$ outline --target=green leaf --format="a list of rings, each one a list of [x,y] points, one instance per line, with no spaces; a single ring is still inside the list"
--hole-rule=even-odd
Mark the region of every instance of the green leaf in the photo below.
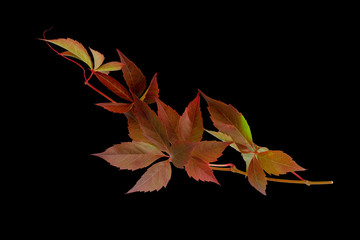
[[[209,97],[199,90],[199,91],[208,103],[208,109],[211,115],[211,118],[213,122],[215,127],[221,132],[231,137],[241,152],[253,152],[255,148],[253,142],[251,133],[250,128],[247,122],[242,114],[236,109],[232,106],[224,103],[220,101],[215,100]]]

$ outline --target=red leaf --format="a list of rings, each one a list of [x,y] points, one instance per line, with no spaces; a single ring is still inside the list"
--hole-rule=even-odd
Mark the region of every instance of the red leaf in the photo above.
[[[199,94],[198,94],[195,99],[191,102],[185,110],[179,121],[178,130],[180,140],[186,141],[197,142],[201,141],[204,130],[203,125],[203,120],[201,115],[200,104],[200,98]]]
[[[98,103],[97,106],[100,106],[111,112],[116,113],[121,113],[119,114],[125,113],[131,110],[131,109],[133,105],[132,103]]]
[[[150,144],[142,142],[126,142],[112,146],[102,153],[96,154],[92,154],[102,158],[108,162],[112,165],[118,167],[122,169],[134,170],[146,167],[158,159],[166,156],[154,146]]]
[[[248,179],[251,185],[260,192],[265,195],[266,195],[266,191],[265,193],[267,182],[266,177],[264,172],[256,157],[254,157],[250,163],[247,173]]]
[[[131,193],[139,191],[142,192],[148,192],[156,190],[160,190],[162,187],[166,187],[171,177],[171,167],[170,162],[171,161],[167,160],[162,162],[157,163],[152,166],[145,172],[132,189],[131,189],[126,193]]]
[[[149,106],[144,102],[134,95],[133,96],[135,109],[134,107],[134,113],[137,120],[139,124],[144,136],[153,144],[163,151],[168,151],[170,147],[168,138],[167,133],[164,126],[159,118],[153,110],[151,110]]]
[[[132,140],[136,141],[145,142],[149,143],[148,139],[144,136],[143,132],[141,129],[140,125],[133,112],[133,110],[126,113],[125,114],[126,117],[128,121],[128,126],[129,136]]]
[[[120,97],[125,100],[132,102],[132,99],[130,94],[126,88],[115,79],[112,77],[106,74],[99,72],[94,72],[94,74],[102,84],[104,84],[107,88]]]
[[[305,169],[301,167],[294,161],[293,161],[291,157],[285,153],[281,151],[267,151],[257,154],[257,156],[258,160],[261,166],[267,173],[277,175],[295,171],[301,171],[305,170]]]
[[[200,141],[196,146],[192,153],[192,156],[200,159],[208,163],[215,162],[222,154],[226,147],[230,145],[233,142],[228,142],[208,141]]]
[[[193,151],[190,159],[186,165],[185,164],[185,169],[188,175],[196,180],[208,181],[216,183],[220,185],[216,179],[214,175],[212,170],[209,165],[210,162],[215,162],[222,154],[225,148],[231,144],[231,142],[204,141],[197,144]]]
[[[145,102],[149,104],[154,103],[157,98],[159,98],[159,90],[157,80],[157,74],[155,74],[150,83],[148,88],[141,98]]]
[[[156,100],[158,112],[158,115],[160,119],[164,125],[166,129],[169,139],[170,142],[173,143],[179,139],[178,136],[177,131],[179,123],[180,115],[173,109],[167,105],[163,103],[160,99],[157,98]]]
[[[220,101],[215,100],[207,96],[199,90],[199,91],[208,103],[208,109],[211,115],[211,118],[215,126],[219,131],[228,135],[232,138],[237,145],[240,151],[244,153],[249,152],[253,152],[255,148],[252,139],[252,137],[249,126],[246,121],[242,114],[235,108],[231,105],[228,105]]]
[[[200,180],[204,181],[213,182],[220,185],[216,178],[215,177],[212,170],[209,165],[209,163],[201,159],[195,157],[191,157],[187,164],[185,165],[185,169],[188,175],[198,181]]]
[[[145,77],[139,68],[130,60],[120,51],[117,49],[121,62],[121,63],[125,64],[122,68],[124,78],[132,93],[133,92],[136,96],[140,96],[143,93],[146,88],[146,81]]]
[[[183,168],[187,162],[188,162],[191,157],[192,152],[195,147],[198,143],[192,142],[180,141],[176,141],[178,142],[173,143],[170,149],[170,159],[174,166],[179,168]]]

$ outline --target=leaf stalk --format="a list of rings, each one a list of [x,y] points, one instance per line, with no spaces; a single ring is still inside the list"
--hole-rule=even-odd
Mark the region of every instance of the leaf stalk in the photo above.
[[[315,185],[324,185],[333,184],[333,181],[318,181],[298,180],[282,179],[266,177],[267,182],[268,181],[285,183],[300,184],[304,184],[308,186]],[[209,165],[212,170],[221,171],[225,171],[237,173],[242,175],[247,176],[247,173],[238,169],[232,164],[231,163],[229,164],[211,164]]]

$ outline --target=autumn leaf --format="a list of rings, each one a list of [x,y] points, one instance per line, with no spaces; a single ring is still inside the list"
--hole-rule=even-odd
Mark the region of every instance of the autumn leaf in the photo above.
[[[157,112],[160,119],[164,125],[166,129],[168,136],[170,142],[173,143],[178,140],[179,140],[178,133],[178,128],[180,116],[176,111],[161,101],[160,99],[156,98],[157,108]]]
[[[224,133],[232,138],[241,152],[253,152],[255,147],[253,143],[250,128],[247,122],[242,114],[235,108],[231,105],[228,105],[220,101],[215,100],[209,97],[199,90],[199,91],[208,103],[208,109],[215,127],[221,132]]]
[[[261,147],[257,146],[257,148],[256,152],[245,153],[241,153],[242,156],[246,164],[246,170],[248,170],[249,165],[252,160],[256,155],[257,157],[257,154],[262,152],[269,151],[269,149],[265,147]]]
[[[183,168],[187,162],[188,162],[191,157],[192,152],[198,143],[194,142],[180,141],[178,141],[171,145],[170,152],[170,159],[174,166],[178,168]]]
[[[133,188],[126,193],[141,192],[159,191],[162,187],[166,187],[171,177],[171,167],[169,159],[155,164],[149,168],[147,170],[138,181]]]
[[[199,158],[203,160],[208,163],[215,162],[221,156],[226,147],[230,145],[233,142],[228,142],[208,141],[202,141],[197,144],[192,153],[192,156],[195,157]]]
[[[192,152],[191,158],[189,159],[187,164],[185,165],[185,169],[188,175],[198,181],[199,180],[213,182],[219,184],[213,173],[212,169],[210,168],[209,163],[214,162],[221,156],[224,149],[232,143],[229,142],[205,141],[197,143],[197,144]]]
[[[137,141],[150,143],[150,141],[145,137],[138,121],[134,113],[134,109],[132,108],[133,109],[123,114],[126,116],[128,122],[128,126],[129,136],[133,141]]]
[[[151,110],[149,106],[144,102],[140,100],[137,96],[133,94],[134,104],[134,114],[141,129],[143,134],[148,140],[150,142],[156,146],[163,151],[168,151],[170,148],[170,146],[166,130],[163,124],[159,118],[153,110]]]
[[[126,82],[129,87],[130,91],[134,93],[135,95],[139,97],[144,91],[146,87],[146,79],[145,77],[139,68],[130,60],[119,50],[117,49],[121,62],[122,64],[123,62],[124,66],[122,69],[124,78]]]
[[[97,68],[96,71],[99,72],[108,73],[108,72],[121,70],[124,65],[124,64],[117,61],[112,61],[107,63],[106,63]]]
[[[256,157],[254,157],[250,163],[247,172],[248,179],[251,185],[260,192],[265,195],[266,195],[266,191],[265,193],[267,183],[266,176],[261,166]]]
[[[104,85],[110,90],[118,96],[123,99],[128,101],[132,102],[132,98],[130,94],[126,88],[114,78],[106,74],[98,72],[94,72],[94,74],[103,85]]]
[[[203,124],[203,120],[201,115],[200,104],[200,98],[199,94],[198,94],[195,99],[191,102],[189,104],[186,108],[183,114],[180,118],[179,120],[178,131],[178,135],[180,139],[180,140],[184,141],[197,142],[201,140],[204,131]]]
[[[293,161],[291,157],[285,153],[281,151],[266,151],[257,154],[257,157],[260,165],[268,174],[272,174],[277,176],[280,174],[284,174],[288,172],[301,171],[306,170],[298,165],[295,161]]]
[[[205,129],[206,133],[207,132],[218,139],[224,142],[233,142],[233,140],[230,136],[225,134],[221,132],[219,132],[208,130]],[[240,152],[240,151],[236,144],[235,143],[231,143],[230,146],[239,152]]]
[[[104,55],[97,51],[90,48],[89,48],[93,56],[94,64],[94,68],[95,70],[99,68],[103,63],[105,59]]]
[[[219,185],[220,185],[208,163],[205,161],[201,159],[194,157],[192,157],[185,166],[185,169],[189,177],[191,177],[198,181],[200,180],[202,181],[213,182]]]
[[[123,142],[123,143],[112,146],[102,153],[94,154],[93,155],[97,156],[102,158],[108,162],[112,165],[122,169],[134,170],[146,167],[158,159],[166,156],[159,150],[154,146],[150,144],[142,142]]]
[[[124,64],[117,61],[114,61],[103,64],[103,63],[105,59],[104,55],[97,51],[90,48],[89,48],[93,56],[94,64],[94,70],[97,72],[101,72],[107,74],[112,71],[116,71],[121,70],[124,65]]]
[[[143,95],[140,99],[145,102],[149,104],[154,103],[157,98],[159,98],[159,90],[157,80],[157,74],[155,74],[152,79],[149,85],[149,86]]]
[[[133,105],[132,103],[98,103],[95,105],[100,106],[109,111],[115,113],[120,113],[120,114],[129,112],[131,109]]]
[[[66,50],[73,56],[87,64],[92,70],[93,68],[93,64],[91,58],[86,49],[82,44],[75,40],[68,38],[61,38],[57,39],[50,40],[46,39],[41,39],[43,40],[51,43],[61,47]]]

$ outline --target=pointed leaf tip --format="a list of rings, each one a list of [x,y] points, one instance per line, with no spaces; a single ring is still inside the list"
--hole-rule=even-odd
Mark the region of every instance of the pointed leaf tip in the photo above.
[[[122,68],[124,78],[129,88],[136,96],[140,96],[144,91],[146,88],[146,79],[142,72],[141,71],[135,64],[135,63],[128,59],[120,50],[116,49],[121,61],[124,65]]]
[[[253,187],[264,195],[266,195],[266,187],[267,183],[266,176],[263,170],[256,157],[254,157],[252,161],[250,163],[249,167],[247,171],[248,180]]]
[[[184,141],[197,142],[201,141],[203,134],[204,130],[203,125],[203,120],[200,107],[200,97],[201,96],[197,95],[194,100],[189,103],[180,119],[179,118],[178,134],[180,139]]]
[[[68,51],[79,59],[85,63],[92,69],[93,69],[93,64],[91,58],[86,49],[82,44],[75,40],[68,38],[59,38],[57,39],[51,39],[53,40],[44,39],[44,41],[46,41],[56,45],[63,48]]]
[[[257,158],[261,166],[268,174],[272,174],[277,176],[280,174],[284,174],[288,172],[300,171],[304,171],[305,169],[300,166],[287,154],[281,151],[276,151],[270,150],[272,151],[267,151],[257,154]]]
[[[135,192],[144,192],[159,191],[162,187],[166,187],[171,177],[171,167],[169,159],[164,161],[160,162],[153,165],[149,168],[147,170],[138,181],[133,188],[128,191],[127,194]]]
[[[234,141],[241,152],[245,152],[254,151],[254,145],[249,125],[242,114],[235,108],[232,105],[223,103],[223,102],[213,99],[209,97],[199,90],[200,94],[204,97],[208,105],[208,109],[210,113],[214,126],[221,132],[231,137]]]

